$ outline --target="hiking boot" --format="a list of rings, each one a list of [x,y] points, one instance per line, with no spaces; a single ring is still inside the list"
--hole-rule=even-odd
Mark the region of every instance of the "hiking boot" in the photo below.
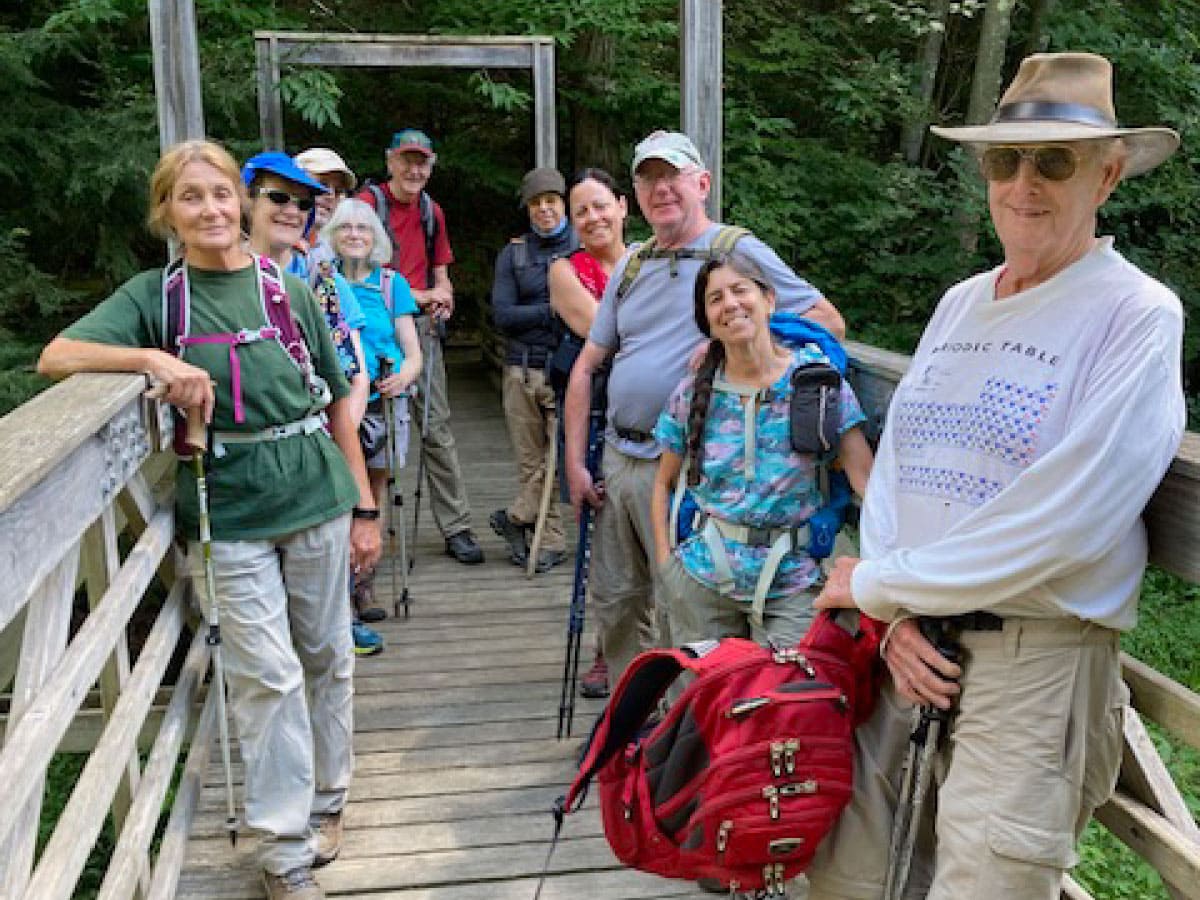
[[[535,573],[544,573],[563,562],[567,556],[564,550],[540,550],[538,554],[537,561],[535,568]]]
[[[342,847],[343,833],[343,818],[342,811],[315,816],[314,827],[317,839],[317,848],[316,855],[312,864],[312,868],[320,868],[335,860],[338,856]]]
[[[484,562],[484,554],[469,529],[457,533],[446,538],[446,553],[454,558],[459,562],[465,564],[478,564]]]
[[[494,532],[509,545],[509,560],[515,565],[524,566],[528,558],[528,548],[525,526],[512,520],[503,508],[492,513],[489,518],[489,523]]]
[[[608,697],[610,692],[609,686],[608,671],[606,660],[601,652],[597,652],[593,665],[582,677],[580,683],[580,693],[582,697],[593,699],[600,699]]]
[[[361,621],[355,620],[352,624],[352,633],[355,656],[370,656],[379,654],[384,649],[384,641],[379,633],[363,624]]]
[[[298,867],[278,876],[264,871],[263,876],[267,900],[325,900],[326,895],[314,878],[309,867]]]
[[[374,599],[373,586],[376,570],[372,569],[368,572],[357,575],[351,597],[354,609],[359,620],[363,622],[376,622],[386,620],[386,611],[381,607],[377,605]]]
[[[719,880],[714,878],[701,878],[696,883],[699,888],[708,893],[729,895],[730,889]]]

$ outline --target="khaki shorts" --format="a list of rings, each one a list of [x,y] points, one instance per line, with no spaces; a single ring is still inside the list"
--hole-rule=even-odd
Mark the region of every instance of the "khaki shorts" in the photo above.
[[[1098,625],[1067,618],[1043,620],[1008,618],[1002,631],[966,631],[959,637],[965,653],[962,691],[948,738],[936,758],[923,836],[913,861],[908,896],[947,900],[977,897],[1058,900],[1063,873],[1077,863],[1075,843],[1095,808],[1111,796],[1122,759],[1122,716],[1129,694],[1120,679],[1118,633]],[[911,713],[888,685],[874,716],[856,734],[855,793],[850,805],[820,849],[809,873],[812,900],[880,897],[888,861],[892,813],[896,803]]]

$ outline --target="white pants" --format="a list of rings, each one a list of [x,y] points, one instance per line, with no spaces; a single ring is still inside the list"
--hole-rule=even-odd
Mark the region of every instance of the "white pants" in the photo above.
[[[271,540],[213,542],[212,550],[224,669],[229,689],[229,704],[245,767],[244,823],[260,835],[259,861],[262,868],[276,875],[311,863],[317,848],[309,817],[342,809],[352,773],[352,732],[353,654],[346,572],[349,565],[349,515]],[[200,544],[189,543],[188,569],[207,615]]]

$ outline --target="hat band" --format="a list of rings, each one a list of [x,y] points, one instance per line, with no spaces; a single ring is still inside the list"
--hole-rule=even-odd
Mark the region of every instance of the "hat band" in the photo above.
[[[1026,101],[1000,106],[992,120],[993,124],[1033,121],[1064,121],[1104,128],[1117,128],[1117,123],[1095,107],[1079,104],[1036,101]]]

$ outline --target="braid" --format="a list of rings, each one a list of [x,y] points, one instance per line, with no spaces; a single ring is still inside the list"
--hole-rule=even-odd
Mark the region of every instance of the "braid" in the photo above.
[[[710,404],[716,371],[724,361],[725,353],[723,344],[719,341],[713,340],[710,344],[706,354],[695,377],[691,404],[688,417],[686,454],[689,459],[688,486],[694,488],[700,481],[703,452],[703,435]]]

